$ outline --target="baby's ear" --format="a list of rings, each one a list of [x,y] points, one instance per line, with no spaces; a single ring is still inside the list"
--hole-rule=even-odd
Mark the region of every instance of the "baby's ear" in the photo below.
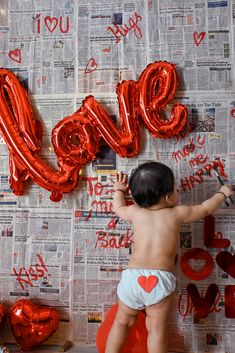
[[[167,194],[165,197],[165,201],[166,203],[170,203],[170,200],[171,194]]]

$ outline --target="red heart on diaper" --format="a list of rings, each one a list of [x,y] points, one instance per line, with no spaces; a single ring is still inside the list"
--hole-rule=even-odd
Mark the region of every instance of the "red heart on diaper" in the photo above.
[[[158,281],[158,278],[156,276],[152,275],[148,277],[144,276],[139,276],[138,278],[138,282],[141,287],[147,292],[151,292],[153,288],[157,285]]]

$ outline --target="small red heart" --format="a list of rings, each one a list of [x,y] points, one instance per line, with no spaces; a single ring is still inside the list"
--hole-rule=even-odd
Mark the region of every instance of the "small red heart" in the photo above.
[[[94,58],[91,58],[88,62],[85,69],[85,74],[86,74],[90,73],[96,70],[98,66],[98,65],[95,60]]]
[[[201,32],[199,33],[195,31],[193,34],[194,41],[197,46],[199,46],[201,42],[202,42],[204,38],[206,33],[205,32]]]
[[[9,51],[8,56],[10,59],[20,64],[21,62],[21,52],[19,48],[16,48],[16,49]]]
[[[219,253],[218,253],[216,257],[216,261],[218,265],[221,269],[232,277],[235,278],[235,254],[231,254],[231,253],[227,251],[223,251]]]
[[[51,33],[54,31],[57,26],[58,22],[58,19],[54,17],[47,16],[44,18],[44,22],[46,26]]]
[[[157,285],[158,281],[158,278],[156,276],[152,275],[147,277],[145,276],[139,276],[138,278],[138,282],[141,287],[147,292],[151,292],[153,288]]]

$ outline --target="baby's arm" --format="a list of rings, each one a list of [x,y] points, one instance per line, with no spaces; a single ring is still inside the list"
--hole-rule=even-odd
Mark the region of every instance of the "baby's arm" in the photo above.
[[[219,192],[217,192],[210,198],[206,200],[201,204],[193,206],[178,206],[177,205],[176,210],[180,219],[182,223],[190,223],[197,220],[205,217],[208,215],[213,214],[226,199],[233,194],[232,186],[228,185],[224,185],[220,188]]]
[[[115,213],[120,217],[125,220],[131,220],[130,215],[130,211],[129,211],[131,206],[127,206],[126,204],[125,197],[125,193],[128,187],[128,180],[127,175],[122,172],[120,172],[116,174],[116,179],[114,183],[114,191],[113,204]]]

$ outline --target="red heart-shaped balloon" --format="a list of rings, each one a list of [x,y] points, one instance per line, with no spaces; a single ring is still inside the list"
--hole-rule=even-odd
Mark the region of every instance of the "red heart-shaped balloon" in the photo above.
[[[59,322],[59,316],[58,312],[54,309],[47,307],[39,306],[33,303],[29,300],[22,299],[17,301],[10,309],[9,316],[12,331],[19,345],[22,350],[30,350],[31,348],[40,344],[47,340],[56,330],[58,326]]]
[[[146,315],[141,311],[140,311],[137,319],[134,325],[130,330],[121,350],[121,353],[147,353],[147,330],[145,325],[145,321]],[[114,321],[116,314],[118,306],[119,305],[115,304],[110,309],[107,314],[105,319],[98,330],[96,338],[97,348],[99,353],[104,353],[107,339],[110,330]]]

